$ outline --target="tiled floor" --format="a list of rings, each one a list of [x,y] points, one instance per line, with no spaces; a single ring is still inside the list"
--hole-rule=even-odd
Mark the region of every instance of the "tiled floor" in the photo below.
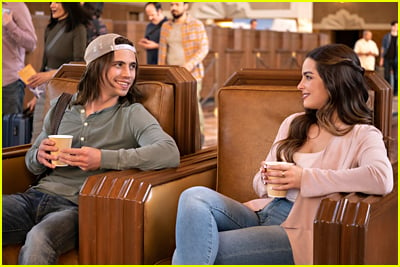
[[[214,103],[213,101],[208,101],[203,105],[204,123],[204,131],[205,139],[204,141],[203,148],[205,148],[217,145],[217,128],[218,124],[217,119],[217,114]]]

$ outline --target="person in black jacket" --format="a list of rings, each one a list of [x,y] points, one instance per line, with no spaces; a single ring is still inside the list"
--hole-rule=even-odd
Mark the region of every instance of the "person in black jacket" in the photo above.
[[[140,40],[138,44],[147,50],[147,64],[158,64],[158,51],[159,45],[158,45],[160,38],[160,32],[162,24],[168,20],[166,16],[164,15],[162,10],[161,3],[157,2],[150,2],[145,5],[145,11],[150,21],[146,28],[145,37]]]

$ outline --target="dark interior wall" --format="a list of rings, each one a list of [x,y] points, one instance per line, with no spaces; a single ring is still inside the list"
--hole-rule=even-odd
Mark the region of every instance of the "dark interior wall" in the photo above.
[[[345,44],[349,46],[350,47],[354,47],[355,43],[360,37],[360,31],[358,30],[340,30],[338,31],[333,31],[332,34],[332,38],[333,42]]]

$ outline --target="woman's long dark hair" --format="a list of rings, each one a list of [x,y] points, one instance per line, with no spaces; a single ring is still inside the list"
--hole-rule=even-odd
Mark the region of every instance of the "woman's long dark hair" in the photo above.
[[[338,136],[344,135],[353,129],[355,124],[372,124],[372,112],[367,105],[367,101],[369,96],[366,84],[364,78],[364,70],[361,66],[358,57],[350,47],[342,44],[331,44],[316,48],[307,54],[306,57],[312,59],[316,62],[316,68],[328,92],[329,97],[327,103],[319,110],[306,109],[305,114],[297,117],[292,122],[289,129],[288,137],[278,142],[277,153],[277,159],[294,162],[293,157],[294,153],[299,150],[306,141],[309,128],[313,124],[317,124],[318,127],[326,129],[331,134]],[[334,123],[333,116],[336,112],[340,120],[348,126],[344,129],[339,129]]]
[[[68,15],[66,19],[65,18],[66,23],[66,27],[65,32],[67,32],[71,31],[81,24],[85,26],[89,25],[89,24],[92,19],[92,18],[88,12],[81,6],[79,2],[60,2],[60,3],[63,7],[65,11]],[[51,14],[50,19],[50,21],[47,27],[51,29],[57,24],[58,20],[58,19],[53,18]]]
[[[96,59],[89,64],[78,85],[78,95],[75,104],[83,105],[90,101],[92,101],[99,97],[100,91],[102,84],[107,83],[104,79],[104,73],[107,73],[111,66],[114,59],[114,50]],[[140,102],[142,99],[142,95],[136,87],[136,82],[139,72],[139,66],[138,61],[136,56],[136,75],[132,85],[129,89],[127,95],[119,98],[119,103],[126,103],[126,102],[130,104]],[[115,39],[115,44],[128,44],[134,46],[131,41],[123,37],[119,37]]]

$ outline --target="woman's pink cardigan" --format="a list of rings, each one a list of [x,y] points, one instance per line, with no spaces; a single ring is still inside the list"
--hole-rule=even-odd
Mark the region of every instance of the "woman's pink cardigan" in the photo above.
[[[314,162],[313,166],[304,168],[302,174],[301,188],[299,194],[287,219],[281,225],[287,233],[292,247],[294,258],[296,264],[313,264],[313,222],[321,199],[332,193],[341,192],[362,192],[368,194],[384,195],[392,191],[393,185],[393,171],[383,141],[382,133],[372,125],[356,125],[353,130],[344,136],[333,137],[319,159]],[[255,200],[246,204],[256,210],[262,208],[272,199],[267,197],[266,188],[261,181],[259,171],[253,179],[253,188],[262,199]],[[301,113],[297,113],[286,118],[280,127],[275,142],[286,137],[291,121]],[[275,160],[276,147],[273,146],[266,159],[270,161]]]

